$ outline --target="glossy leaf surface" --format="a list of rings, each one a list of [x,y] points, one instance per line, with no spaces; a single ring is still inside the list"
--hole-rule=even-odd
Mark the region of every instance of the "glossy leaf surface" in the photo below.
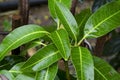
[[[41,27],[37,25],[26,25],[21,27],[20,27],[11,32],[10,34],[6,36],[0,45],[0,60],[2,60],[7,53],[11,51],[11,50],[16,48],[23,44],[24,44],[35,39],[43,36],[48,33],[49,32],[47,32]]]
[[[25,73],[26,74],[22,73],[24,74],[20,74],[13,80],[35,80],[35,78],[33,74],[29,74]]]
[[[70,47],[69,37],[67,33],[64,29],[61,29],[56,31],[52,33],[51,32],[51,37],[53,42],[56,46],[57,48],[60,52],[60,53],[65,60],[69,60],[68,59],[70,55],[71,48]]]
[[[68,8],[72,7],[71,6],[72,0],[48,0],[49,12],[50,10],[51,15],[53,18],[57,18],[55,7],[55,2],[58,1],[61,3],[62,3]]]
[[[84,35],[83,39],[88,38],[96,38],[102,36],[116,28],[120,25],[119,21],[120,17],[120,1],[114,1],[116,2],[112,2],[103,6],[104,7],[98,8],[100,9],[96,11],[88,20],[85,26],[84,31]]]
[[[79,29],[76,21],[74,17],[67,7],[62,4],[63,3],[56,2],[55,9],[56,9],[56,13],[60,21],[64,26],[64,27],[69,34],[69,36],[75,40],[77,40],[77,37],[79,33]]]
[[[82,38],[84,34],[84,27],[88,19],[91,15],[91,13],[90,9],[84,9],[86,10],[82,10],[79,14],[75,15],[76,20],[79,27],[79,31],[80,31],[79,37]]]
[[[37,72],[36,77],[36,79],[34,80],[54,80],[55,77],[57,73],[58,68],[57,64],[54,64],[52,65],[46,69],[42,70],[39,72]]]
[[[71,53],[72,61],[76,70],[77,74],[77,79],[80,80],[94,80],[94,72],[93,59],[90,53],[86,48],[80,47],[73,47]]]
[[[8,80],[6,79],[10,80],[14,80],[14,77],[9,71],[5,70],[1,70],[0,73],[0,80],[2,79],[3,80]]]
[[[120,74],[115,71],[108,63],[101,59],[97,57],[94,57],[94,64],[95,68],[94,66],[95,74],[95,80],[119,80],[120,78]]]
[[[30,58],[26,61],[26,63],[22,66],[21,70],[24,72],[39,71],[50,66],[50,65],[54,63],[60,59],[61,59],[61,56],[55,46],[51,44],[52,45],[49,45],[41,49]]]
[[[23,65],[25,62],[20,62],[22,63],[19,63],[13,66],[9,71],[10,72],[14,75],[16,75],[23,72],[20,71],[20,70]]]

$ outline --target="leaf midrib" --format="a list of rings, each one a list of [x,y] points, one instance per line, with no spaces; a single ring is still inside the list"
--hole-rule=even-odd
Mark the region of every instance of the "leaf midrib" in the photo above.
[[[52,52],[49,56],[48,54],[47,57],[45,57],[37,61],[29,66],[23,68],[20,70],[25,70],[25,69],[30,67],[36,64],[37,63],[38,63],[43,60],[52,56],[57,54],[59,51],[54,52],[52,55]],[[23,64],[23,66],[24,66],[24,65]]]
[[[82,70],[83,72],[82,67],[82,61],[83,63],[82,59],[81,48],[79,48],[80,57],[79,61],[80,59],[80,63],[81,75],[81,80],[83,80],[83,73]]]
[[[106,80],[109,80],[95,67],[93,68]]]
[[[24,38],[34,34],[43,33],[49,33],[45,31],[36,31],[38,32],[34,32],[24,36],[17,40],[12,44],[4,50],[5,51],[1,53],[1,58],[4,54],[4,53],[8,52],[9,48],[10,48],[15,44]]]
[[[45,76],[45,80],[47,80],[48,70],[49,72],[49,68],[48,66]]]
[[[94,27],[88,32],[86,33],[84,37],[80,40],[78,44],[80,44],[90,33],[102,24],[109,19],[116,15],[120,13],[120,10],[114,13],[114,14],[109,16],[103,20]]]
[[[59,35],[58,32],[55,32],[58,37],[60,41],[60,44],[61,44],[63,51],[64,54],[67,52],[65,51],[63,44],[62,44],[62,41]],[[67,58],[67,56],[66,55],[62,55],[63,57],[65,56],[65,58]],[[61,51],[60,52],[61,52]],[[62,53],[61,53],[62,54]]]
[[[70,26],[70,25],[66,19],[66,17],[64,17],[64,15],[61,11],[61,9],[57,6],[60,11],[60,12],[63,16],[63,19],[64,18],[66,22],[69,27],[68,26],[69,29],[72,33],[75,39],[76,40],[77,40],[76,35],[75,37],[74,30],[73,32]]]

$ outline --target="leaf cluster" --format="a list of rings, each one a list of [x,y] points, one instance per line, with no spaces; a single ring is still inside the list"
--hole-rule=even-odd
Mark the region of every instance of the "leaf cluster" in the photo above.
[[[57,73],[59,68],[58,65],[58,61],[62,59],[64,62],[71,61],[75,69],[76,73],[76,77],[72,78],[74,79],[81,80],[119,80],[120,78],[120,74],[115,71],[108,63],[99,58],[92,55],[90,51],[86,48],[80,46],[82,42],[86,39],[95,38],[97,38],[106,34],[119,26],[120,24],[119,19],[120,21],[120,1],[117,1],[111,2],[105,5],[98,9],[95,13],[91,14],[90,10],[88,9],[84,10],[79,14],[74,17],[70,11],[71,4],[72,0],[48,0],[49,9],[51,14],[57,25],[57,29],[53,30],[54,31],[49,32],[42,27],[37,25],[32,24],[30,25],[25,25],[20,27],[16,29],[6,36],[0,45],[0,61],[4,60],[6,55],[12,50],[24,44],[30,43],[34,43],[34,46],[33,44],[29,45],[26,49],[40,45],[41,45],[34,55],[29,58],[23,62],[23,61],[15,65],[11,68],[7,70],[3,69],[1,69],[0,74],[1,77],[7,78],[10,80],[60,80],[61,76]],[[69,73],[66,72],[67,79],[69,79]],[[20,56],[25,56],[22,54],[20,54]],[[61,79],[64,80],[66,79]]]

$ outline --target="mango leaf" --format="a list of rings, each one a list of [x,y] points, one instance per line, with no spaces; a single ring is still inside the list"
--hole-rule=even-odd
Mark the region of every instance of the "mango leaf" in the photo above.
[[[26,25],[21,27],[20,27],[11,32],[10,34],[6,36],[0,45],[0,62],[4,57],[5,55],[13,49],[14,49],[20,46],[21,45],[26,43],[35,39],[43,36],[48,33],[49,32],[47,32],[41,27],[37,25]]]
[[[73,0],[48,0],[48,4],[49,10],[51,14],[51,15],[53,18],[57,18],[56,12],[55,9],[55,2],[58,1],[62,3],[68,8],[70,9],[72,1]]]
[[[13,66],[9,71],[10,72],[14,75],[16,76],[17,75],[23,72],[20,71],[20,70],[23,65],[25,62],[20,62],[22,63],[19,63]]]
[[[12,75],[13,74],[8,71],[6,70],[1,70],[0,73],[0,80],[14,80],[14,76]]]
[[[119,80],[120,78],[120,74],[115,71],[108,63],[101,59],[97,57],[94,57],[94,64],[95,76],[95,80]]]
[[[50,66],[46,69],[42,70],[39,72],[37,72],[36,77],[36,79],[34,80],[54,80],[57,73],[58,67],[56,63]]]
[[[79,34],[79,28],[76,21],[74,17],[67,7],[63,5],[63,4],[56,1],[55,10],[56,8],[56,13],[59,19],[64,26],[64,27],[69,34],[70,37],[76,41],[77,41],[77,38]]]
[[[120,25],[119,18],[120,20],[120,1],[116,1],[109,3],[98,9],[88,20],[85,26],[84,31],[84,36],[80,42],[79,41],[79,45],[81,43],[83,39],[88,38],[96,38],[102,36],[116,28]]]
[[[80,47],[73,47],[71,53],[72,61],[76,70],[77,74],[77,79],[80,80],[94,80],[94,70],[93,61],[92,57],[90,53],[86,48]]]
[[[75,14],[75,18],[79,27],[79,31],[80,31],[79,37],[82,38],[84,34],[84,27],[88,19],[91,15],[92,14],[90,10],[91,9],[85,9],[83,10],[78,14],[76,16]]]
[[[65,60],[69,60],[68,59],[70,55],[71,50],[70,45],[69,38],[67,32],[63,29],[61,29],[56,31],[52,33],[51,34],[51,38],[53,42],[56,46],[60,52],[60,53]]]
[[[29,58],[21,68],[21,71],[26,72],[40,71],[41,70],[48,67],[52,64],[59,60],[60,58],[61,60],[61,56],[56,48],[53,44],[51,44],[41,49],[30,58]]]
[[[35,80],[35,76],[33,74],[23,73],[24,74],[20,74],[13,80]]]
[[[25,57],[13,55],[9,55],[11,56],[7,56],[1,61],[0,62],[0,70],[4,70],[2,69],[8,70],[15,65],[15,64],[26,60]]]

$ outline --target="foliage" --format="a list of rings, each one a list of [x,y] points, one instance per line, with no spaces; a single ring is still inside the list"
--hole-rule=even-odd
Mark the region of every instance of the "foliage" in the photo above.
[[[11,24],[8,20],[4,20],[3,24],[4,30],[5,31],[11,31]]]
[[[66,79],[69,80],[69,78],[80,80],[116,80],[120,79],[120,74],[115,71],[109,64],[97,57],[94,57],[88,49],[80,46],[84,39],[92,38],[96,38],[104,35],[116,28],[120,25],[119,18],[120,20],[120,1],[111,2],[105,5],[100,8],[94,13],[91,16],[91,13],[89,9],[85,10],[79,14],[79,15],[81,19],[75,18],[69,10],[69,8],[71,4],[71,0],[52,0],[53,1],[53,3],[49,2],[52,1],[50,0],[48,2],[50,11],[52,16],[56,22],[58,28],[54,30],[49,32],[42,27],[37,25],[32,24],[30,25],[25,25],[20,27],[16,29],[6,36],[0,45],[0,61],[5,60],[5,56],[12,50],[24,44],[33,43],[37,39],[37,43],[42,46],[36,51],[34,55],[21,62],[21,61],[14,64],[9,64],[12,65],[11,69],[5,70],[6,68],[2,69],[0,72],[1,76],[4,76],[10,80],[61,80],[61,77],[58,70],[59,69],[58,64],[57,64],[59,60],[63,59],[65,63],[69,64],[68,63],[68,61],[73,61],[70,63],[72,63],[74,67],[76,72],[76,76],[73,77],[69,76],[69,74],[67,70],[68,66],[66,68]],[[88,12],[88,14],[84,14],[82,13]],[[37,45],[33,45],[30,47],[34,47]],[[17,60],[12,60],[15,61]],[[2,66],[5,64],[1,65]]]

